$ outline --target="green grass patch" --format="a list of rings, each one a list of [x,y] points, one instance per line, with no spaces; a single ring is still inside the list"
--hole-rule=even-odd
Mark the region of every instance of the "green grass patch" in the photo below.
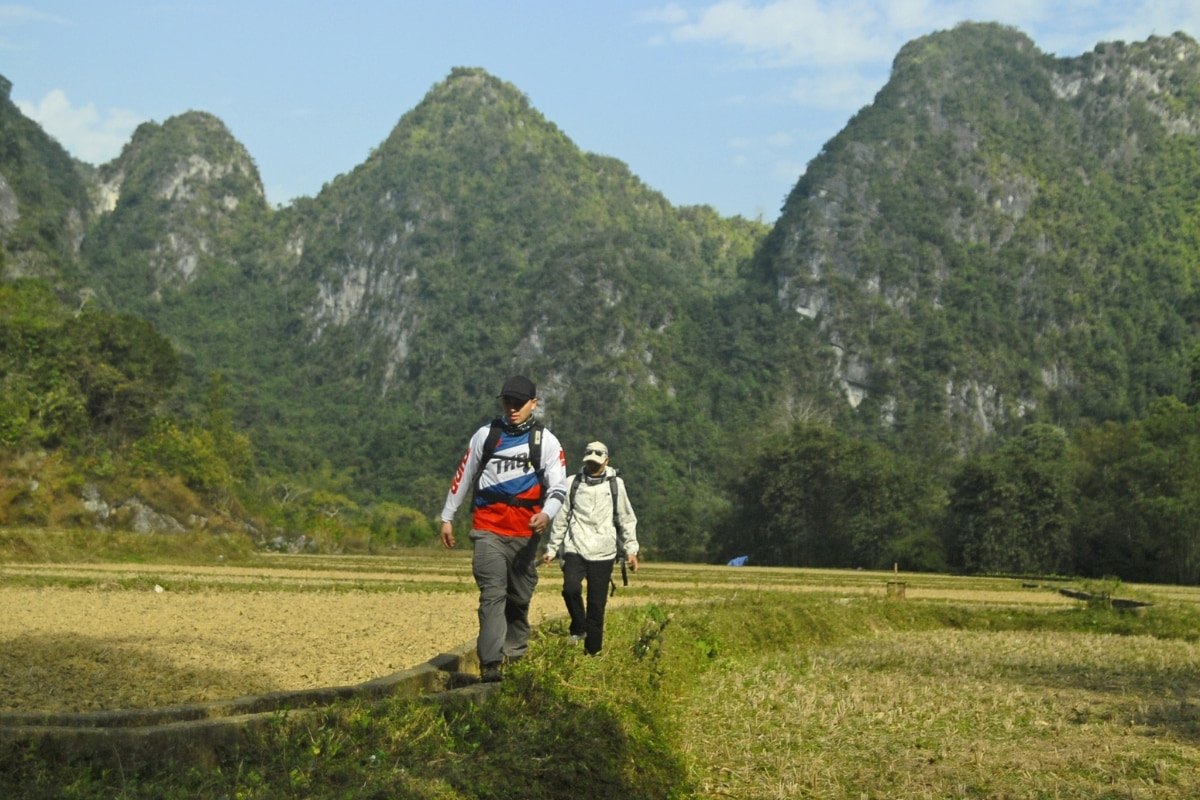
[[[31,564],[60,563],[198,564],[212,564],[219,558],[228,563],[247,563],[255,558],[254,546],[249,537],[241,534],[215,534],[204,532],[194,532],[174,534],[141,534],[118,531],[102,531],[74,529],[18,528],[0,528],[0,563]]]

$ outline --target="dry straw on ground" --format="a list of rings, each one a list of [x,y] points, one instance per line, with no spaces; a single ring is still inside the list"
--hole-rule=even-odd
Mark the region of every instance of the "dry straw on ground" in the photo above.
[[[225,699],[266,692],[357,684],[411,667],[475,638],[477,633],[476,596],[468,562],[460,558],[425,571],[387,570],[387,560],[364,566],[351,559],[346,569],[268,569],[118,565],[0,565],[0,710],[62,712],[147,708]],[[560,573],[545,569],[530,611],[535,624],[564,614]],[[323,567],[323,561],[271,561]],[[27,585],[36,579],[50,585]],[[628,601],[620,595],[613,605]]]
[[[356,684],[411,667],[476,637],[476,595],[467,552],[411,551],[394,557],[260,555],[250,564],[175,565],[92,563],[52,564],[0,564],[0,680],[0,710],[62,712],[154,707],[217,700],[267,692]],[[759,590],[882,595],[889,573],[727,567],[649,563],[610,604],[639,603],[658,596],[699,597]],[[907,590],[910,599],[1061,605],[1073,602],[1047,591],[1014,591],[1013,581],[973,581],[969,590],[955,579],[927,575]],[[530,615],[535,623],[563,615],[560,571],[544,568]]]
[[[718,767],[697,777],[705,794],[743,798],[948,797],[1117,797],[1190,798],[1200,796],[1198,733],[1200,729],[1200,644],[1087,634],[941,631],[930,633],[885,633],[867,640],[745,664],[706,676],[699,690],[706,699],[684,733],[697,762]]]

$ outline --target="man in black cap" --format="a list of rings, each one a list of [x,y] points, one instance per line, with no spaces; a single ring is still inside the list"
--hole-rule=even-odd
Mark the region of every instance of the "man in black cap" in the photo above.
[[[451,486],[441,516],[441,539],[447,549],[457,546],[451,521],[469,490],[474,490],[472,530],[469,537],[474,544],[472,568],[480,594],[478,614],[480,630],[477,647],[483,681],[500,681],[503,659],[516,660],[526,655],[530,630],[527,611],[538,580],[536,556],[540,537],[564,503],[566,492],[566,461],[561,445],[555,436],[533,417],[538,402],[535,384],[525,376],[517,375],[506,380],[499,394],[503,415],[474,432]]]

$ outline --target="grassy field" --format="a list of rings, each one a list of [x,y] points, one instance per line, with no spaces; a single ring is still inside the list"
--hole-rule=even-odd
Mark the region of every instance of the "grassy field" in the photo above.
[[[1101,587],[1155,604],[1137,615],[1063,597],[1061,581],[834,571],[649,564],[621,593],[637,602],[610,613],[605,653],[590,659],[568,645],[560,622],[538,630],[530,657],[511,669],[502,687],[481,704],[395,699],[335,706],[314,716],[281,716],[246,745],[206,765],[59,763],[21,746],[0,753],[0,798],[621,798],[1195,798],[1200,788],[1200,591],[1182,587]],[[136,576],[149,563],[203,580],[214,553],[140,541],[141,554],[76,541],[68,554],[0,539],[4,579],[49,584]],[[378,557],[291,559],[239,553],[235,567],[252,586],[254,570],[289,568],[307,576],[287,583],[298,592],[358,573],[357,589],[402,569],[437,586],[455,585],[461,563],[431,551]],[[888,581],[905,583],[905,600],[888,598]]]

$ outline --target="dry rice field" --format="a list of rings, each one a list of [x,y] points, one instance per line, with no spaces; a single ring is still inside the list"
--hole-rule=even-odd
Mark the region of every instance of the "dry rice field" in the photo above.
[[[0,565],[0,711],[78,712],[157,707],[227,699],[270,692],[358,684],[414,666],[474,639],[477,632],[476,596],[468,560],[443,561],[445,570],[387,569],[395,564],[348,561],[330,566],[315,560],[268,559],[263,568],[112,565]],[[563,613],[560,577],[545,570],[531,609],[531,622],[540,623]]]
[[[227,699],[269,692],[358,684],[408,668],[475,639],[476,597],[468,553],[419,552],[396,557],[263,555],[252,564],[193,566],[109,564],[0,564],[0,711],[76,712],[157,707]],[[610,607],[668,596],[678,599],[730,596],[759,589],[882,595],[891,573],[715,567],[647,563],[610,601]],[[1075,603],[1046,588],[1022,587],[1018,582],[907,576],[909,599],[1054,605]],[[535,626],[564,615],[560,571],[545,567],[530,613]]]

